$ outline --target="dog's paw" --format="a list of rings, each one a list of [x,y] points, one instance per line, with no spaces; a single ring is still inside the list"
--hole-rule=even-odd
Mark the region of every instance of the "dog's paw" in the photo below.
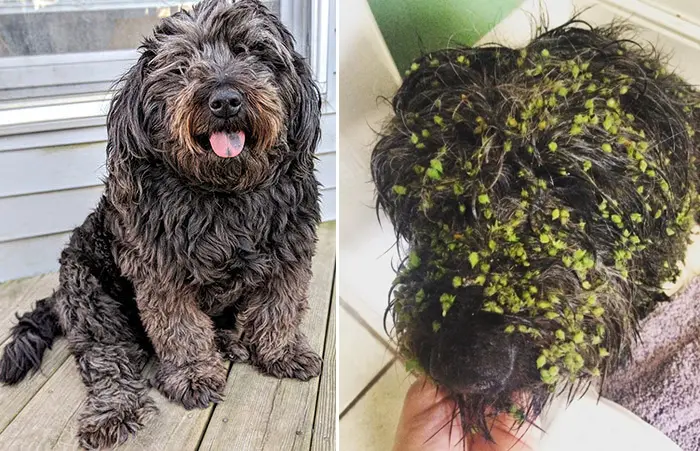
[[[308,344],[305,339],[300,339],[292,346],[278,354],[278,358],[265,360],[258,358],[257,365],[264,373],[279,378],[292,378],[306,381],[320,375],[322,366],[322,359]]]
[[[223,400],[222,393],[226,385],[227,372],[222,360],[218,356],[207,360],[190,363],[183,365],[177,365],[167,362],[161,362],[160,367],[153,380],[153,385],[168,399],[182,404],[186,409],[205,408],[211,403],[217,403]]]
[[[216,337],[217,349],[221,352],[224,357],[232,362],[244,362],[250,360],[250,354],[246,346],[241,343],[239,336],[235,331],[226,329],[218,329],[216,332]]]
[[[158,410],[150,396],[142,396],[135,405],[124,405],[117,401],[113,403],[108,400],[94,400],[88,399],[84,411],[79,420],[78,438],[80,446],[86,450],[111,448],[121,444],[143,427],[146,422],[156,414]]]

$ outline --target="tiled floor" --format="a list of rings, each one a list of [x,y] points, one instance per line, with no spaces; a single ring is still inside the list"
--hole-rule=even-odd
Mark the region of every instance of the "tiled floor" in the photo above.
[[[348,305],[340,300],[340,345],[339,349],[340,373],[340,448],[345,451],[383,451],[391,449],[395,430],[406,390],[410,384],[411,378],[394,356],[391,346]]]

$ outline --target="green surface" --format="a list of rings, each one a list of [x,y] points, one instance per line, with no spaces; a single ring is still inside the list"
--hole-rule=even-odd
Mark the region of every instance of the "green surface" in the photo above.
[[[472,45],[521,4],[521,0],[367,0],[394,60],[400,72],[409,67],[411,61],[422,53],[443,48],[457,44]]]

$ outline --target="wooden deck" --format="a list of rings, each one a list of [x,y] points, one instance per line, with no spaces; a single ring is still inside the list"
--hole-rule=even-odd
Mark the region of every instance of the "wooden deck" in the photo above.
[[[157,391],[151,390],[160,412],[145,428],[118,449],[127,450],[335,450],[335,308],[334,294],[335,248],[335,222],[321,224],[319,231],[319,243],[313,266],[314,275],[310,295],[310,308],[302,326],[312,345],[324,357],[324,369],[321,376],[308,382],[285,380],[264,376],[248,364],[231,365],[223,403],[201,410],[188,411],[166,400]],[[85,391],[64,340],[60,339],[44,357],[41,371],[14,387],[0,386],[0,450],[78,450],[76,436],[76,420],[85,397]],[[50,294],[57,284],[57,273],[0,284],[0,342],[3,346],[15,321],[14,313],[28,310],[34,301]]]

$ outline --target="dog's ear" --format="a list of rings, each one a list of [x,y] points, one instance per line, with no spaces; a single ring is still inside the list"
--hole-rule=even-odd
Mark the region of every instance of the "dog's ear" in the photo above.
[[[144,113],[142,103],[142,90],[147,64],[153,56],[153,51],[147,47],[148,41],[143,47],[143,52],[137,62],[122,78],[118,84],[119,88],[112,100],[107,119],[108,142],[107,147],[107,167],[111,177],[119,181],[118,186],[119,196],[133,197],[136,193],[137,188],[129,173],[130,162],[135,158],[142,158],[148,146],[147,136],[144,132]],[[118,195],[114,191],[113,195]]]
[[[118,84],[120,86],[112,100],[107,119],[108,142],[107,151],[108,160],[114,154],[126,154],[134,156],[140,156],[142,147],[146,144],[143,130],[144,114],[142,104],[142,88],[148,62],[152,57],[152,51],[145,49],[137,62],[122,78]]]
[[[297,150],[301,152],[310,158],[316,150],[320,137],[321,96],[318,88],[312,76],[310,68],[308,65],[299,55],[295,55],[294,62],[295,69],[300,81],[297,87],[298,92],[296,104],[296,108],[292,108],[289,124],[289,140],[296,144]]]

